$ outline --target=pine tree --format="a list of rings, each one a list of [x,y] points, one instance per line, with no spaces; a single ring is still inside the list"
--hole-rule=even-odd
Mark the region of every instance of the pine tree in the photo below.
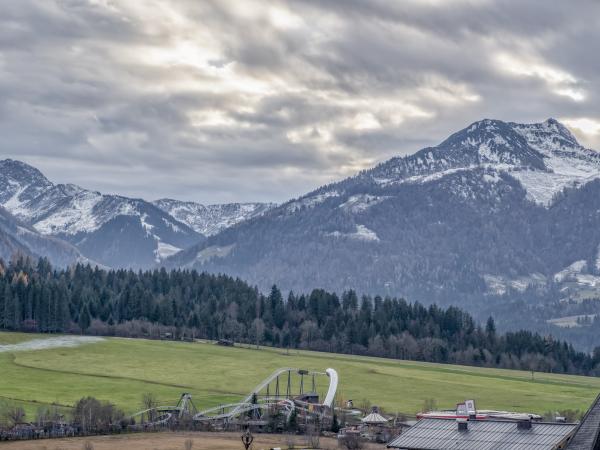
[[[87,303],[86,303],[81,310],[79,315],[78,324],[82,332],[82,334],[88,329],[91,324],[91,318],[89,310]]]
[[[12,290],[8,282],[5,287],[4,294],[4,312],[3,329],[14,329],[14,320],[16,312],[14,306],[14,300]]]
[[[0,287],[0,328],[5,329],[5,318],[6,298],[6,294],[5,289]]]

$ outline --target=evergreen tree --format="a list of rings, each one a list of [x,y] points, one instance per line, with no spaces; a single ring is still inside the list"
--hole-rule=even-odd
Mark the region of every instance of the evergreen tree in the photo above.
[[[97,332],[111,334],[116,331],[137,336],[141,333],[159,337],[170,333],[174,336],[190,335],[208,339],[234,339],[241,342],[268,345],[441,362],[596,375],[600,374],[600,349],[592,355],[576,351],[569,343],[527,331],[499,333],[491,316],[482,328],[469,314],[455,307],[444,309],[434,305],[428,307],[402,299],[364,296],[360,299],[353,290],[338,295],[319,288],[300,296],[289,291],[286,302],[278,286],[273,286],[267,296],[238,279],[186,270],[134,272],[130,270],[102,270],[79,264],[68,270],[53,270],[46,261],[34,262],[15,257],[9,266],[0,265],[0,328],[15,330],[23,328],[40,332],[63,332],[76,322],[83,333],[88,330],[93,319],[98,324]],[[588,326],[600,330],[600,320],[593,320]]]
[[[88,329],[91,324],[91,317],[89,309],[87,303],[86,303],[81,310],[79,315],[78,324],[83,334]]]

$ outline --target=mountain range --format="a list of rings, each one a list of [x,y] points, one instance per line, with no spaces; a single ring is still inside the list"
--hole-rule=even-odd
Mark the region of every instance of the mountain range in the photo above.
[[[15,255],[26,255],[34,258],[45,257],[49,259],[54,266],[65,266],[80,262],[85,263],[92,262],[83,257],[75,247],[59,239],[43,235],[28,225],[20,221],[5,209],[0,206],[0,257],[6,260]]]
[[[561,285],[560,295],[600,297],[600,154],[580,145],[567,128],[552,118],[542,123],[521,124],[492,120],[479,121],[452,135],[440,144],[405,157],[397,157],[347,179],[323,187],[220,232],[164,261],[168,267],[190,267],[211,272],[222,272],[241,277],[265,290],[275,281],[283,288],[302,292],[315,287],[341,291],[352,288],[360,292],[400,295],[425,302],[457,303],[530,290],[549,291]]]
[[[143,200],[104,194],[71,184],[55,184],[48,180],[38,169],[19,161],[7,159],[0,162],[0,203],[4,208],[4,214],[13,225],[11,229],[20,231],[18,235],[11,235],[13,245],[4,245],[0,254],[6,259],[15,250],[25,251],[28,247],[22,242],[24,236],[53,237],[52,242],[61,242],[78,255],[73,258],[56,257],[50,258],[61,265],[85,258],[108,267],[146,268],[155,266],[164,258],[205,239],[205,234],[209,235],[227,226],[263,212],[270,205],[256,204],[249,206],[237,204],[206,206],[189,202],[178,202],[174,200],[161,200],[154,203]],[[44,255],[35,249],[30,249],[33,256]]]
[[[413,301],[465,307],[481,321],[491,314],[501,329],[530,327],[566,339],[585,350],[598,345],[596,328],[600,329],[600,302],[588,301],[600,299],[600,153],[581,146],[567,128],[553,118],[533,125],[485,119],[472,124],[437,145],[403,157],[398,157],[279,205],[264,203],[209,205],[169,199],[150,201],[100,193],[74,185],[52,183],[36,168],[15,160],[0,161],[0,256],[6,260],[16,253],[48,257],[54,265],[65,266],[80,261],[112,268],[188,268],[240,277],[266,291],[275,283],[283,290],[306,292],[318,287],[339,292],[350,289],[371,294],[402,296]]]
[[[258,216],[275,207],[276,203],[236,203],[205,205],[194,202],[188,202],[169,199],[162,199],[152,202],[159,208],[169,214],[176,219],[186,224],[199,233],[205,236],[211,236],[223,230],[250,218]]]
[[[349,289],[378,294],[402,295],[414,300],[457,303],[519,292],[557,292],[563,298],[600,298],[600,153],[581,146],[565,126],[553,119],[531,125],[487,119],[474,123],[434,147],[426,148],[408,156],[393,158],[371,169],[279,205],[261,203],[210,205],[167,199],[152,202],[96,192],[74,185],[52,183],[36,168],[15,160],[0,161],[0,203],[3,207],[0,252],[4,258],[17,249],[41,256],[51,247],[53,260],[62,264],[85,259],[110,267],[148,268],[157,266],[194,268],[202,271],[226,273],[243,278],[265,290],[275,282],[281,287],[303,292],[318,287],[339,291]]]

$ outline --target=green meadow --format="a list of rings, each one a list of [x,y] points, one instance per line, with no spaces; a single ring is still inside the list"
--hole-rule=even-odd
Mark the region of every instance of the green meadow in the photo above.
[[[131,339],[107,338],[101,342],[68,348],[0,352],[0,402],[15,402],[23,404],[30,416],[41,406],[55,404],[68,407],[81,397],[89,395],[112,402],[130,413],[140,410],[141,396],[147,392],[153,392],[163,404],[175,404],[182,392],[190,392],[197,407],[201,409],[238,400],[278,367],[294,367],[323,371],[329,367],[336,368],[340,378],[339,398],[354,400],[356,406],[365,400],[390,412],[413,414],[420,411],[426,399],[435,399],[439,408],[453,408],[456,403],[471,398],[476,400],[479,408],[524,411],[539,413],[569,409],[585,410],[600,391],[600,378],[534,373],[518,371],[435,364],[303,351],[290,351],[289,356],[284,350],[269,348],[224,347],[209,343],[196,342],[192,343]],[[47,336],[0,332],[0,345],[13,344]]]

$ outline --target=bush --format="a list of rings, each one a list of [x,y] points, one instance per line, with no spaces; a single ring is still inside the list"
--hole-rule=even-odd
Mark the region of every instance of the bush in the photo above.
[[[340,438],[339,442],[343,448],[350,450],[359,450],[364,447],[363,443],[358,435],[352,434],[347,434]]]

